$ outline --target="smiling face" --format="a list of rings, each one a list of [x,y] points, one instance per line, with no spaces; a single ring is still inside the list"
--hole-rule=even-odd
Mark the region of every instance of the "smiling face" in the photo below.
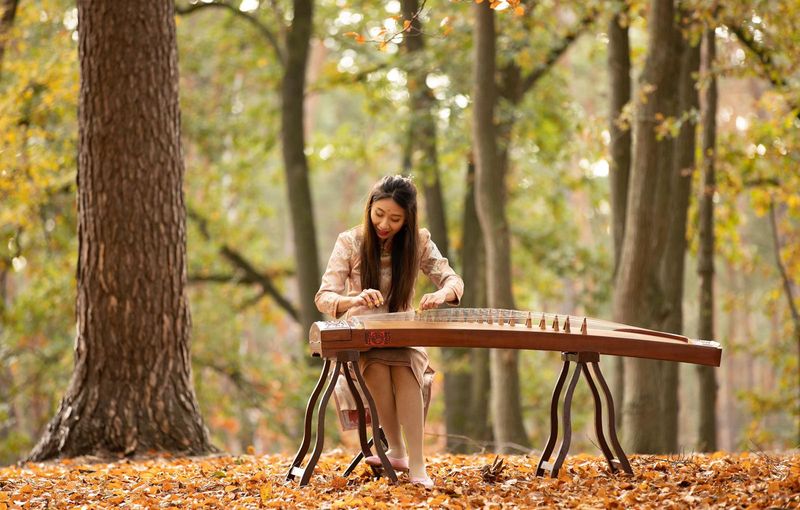
[[[406,214],[403,208],[399,205],[391,198],[383,198],[372,203],[370,214],[370,219],[380,241],[387,241],[393,237],[405,224]]]

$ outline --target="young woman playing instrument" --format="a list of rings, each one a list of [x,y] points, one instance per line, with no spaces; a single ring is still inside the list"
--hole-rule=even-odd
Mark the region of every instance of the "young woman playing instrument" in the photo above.
[[[336,318],[375,313],[398,312],[412,310],[416,278],[421,269],[439,290],[421,296],[419,309],[435,308],[445,303],[455,305],[459,303],[463,292],[463,280],[454,272],[431,239],[429,230],[417,226],[417,191],[411,179],[400,176],[386,176],[373,187],[366,204],[363,225],[339,234],[315,299],[317,309]],[[411,482],[430,488],[434,483],[427,474],[423,452],[424,412],[429,393],[431,369],[424,348],[377,348],[362,353],[359,364],[369,390],[375,399],[380,422],[388,442],[387,456],[397,471],[408,471]],[[373,456],[366,459],[367,464],[380,466],[379,457]]]

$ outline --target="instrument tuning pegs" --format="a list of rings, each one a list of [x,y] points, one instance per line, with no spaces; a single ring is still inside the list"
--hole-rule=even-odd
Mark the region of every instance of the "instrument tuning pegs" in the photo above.
[[[493,324],[492,311],[492,309],[489,309],[488,314],[488,324]]]
[[[542,330],[546,330],[546,325],[545,314],[543,313],[541,318],[539,322],[539,328]]]
[[[586,335],[587,333],[587,321],[585,317],[584,317],[581,328],[581,334]]]
[[[552,324],[552,329],[557,332],[559,330],[559,326],[558,317],[559,316],[555,315],[554,320]]]
[[[512,311],[511,317],[510,315],[508,322],[508,325],[513,327],[515,324],[515,318]]]
[[[532,319],[530,311],[525,322],[525,326],[528,328],[532,328]]]
[[[569,316],[567,316],[565,322],[564,321],[563,331],[567,333],[569,333],[571,332],[570,327],[570,323]]]

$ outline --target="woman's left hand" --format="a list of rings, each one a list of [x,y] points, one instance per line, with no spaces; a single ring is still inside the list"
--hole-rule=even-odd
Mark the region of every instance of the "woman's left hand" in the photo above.
[[[435,308],[446,302],[448,297],[449,291],[448,289],[440,289],[439,291],[423,295],[420,301],[419,306],[420,309],[423,310]]]

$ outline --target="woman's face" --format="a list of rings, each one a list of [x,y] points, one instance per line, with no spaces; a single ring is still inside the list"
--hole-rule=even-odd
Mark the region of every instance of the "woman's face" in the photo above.
[[[400,206],[391,198],[385,198],[373,202],[370,212],[370,218],[378,236],[382,241],[386,241],[392,238],[403,226],[405,222],[405,210]]]

